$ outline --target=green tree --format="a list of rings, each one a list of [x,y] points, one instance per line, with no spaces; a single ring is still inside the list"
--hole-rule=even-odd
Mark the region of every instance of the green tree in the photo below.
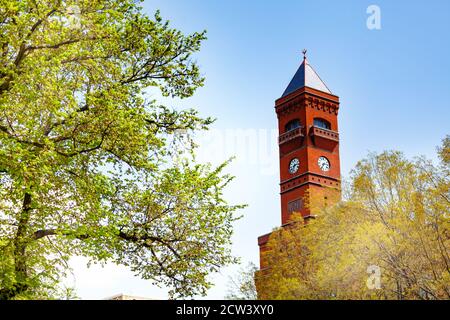
[[[230,276],[228,286],[228,292],[224,299],[231,300],[257,300],[257,293],[255,283],[255,273],[258,269],[254,263],[248,263],[248,265],[240,268],[240,269],[234,276]]]
[[[271,269],[258,272],[258,294],[261,299],[450,299],[450,235],[449,231],[450,193],[450,174],[448,156],[450,149],[450,138],[446,137],[439,151],[440,164],[436,165],[423,158],[408,161],[401,152],[394,151],[372,154],[358,163],[352,173],[348,199],[328,208],[312,208],[318,218],[305,224],[297,217],[291,227],[275,231],[269,241],[266,258]],[[366,285],[374,279],[369,270],[379,269],[379,286]]]
[[[210,285],[206,275],[233,261],[229,248],[235,212],[240,206],[228,205],[221,194],[232,178],[223,173],[224,164],[217,168],[195,164],[192,132],[208,128],[213,119],[200,117],[195,110],[176,111],[144,98],[147,90],[156,89],[166,96],[185,98],[191,96],[204,80],[192,58],[205,38],[205,32],[186,35],[173,28],[156,13],[153,19],[146,16],[135,0],[0,0],[0,299],[51,298],[59,295],[55,288],[67,269],[67,259],[72,255],[88,256],[93,262],[111,261],[127,266],[143,278],[172,287],[171,296],[176,297],[204,294]]]

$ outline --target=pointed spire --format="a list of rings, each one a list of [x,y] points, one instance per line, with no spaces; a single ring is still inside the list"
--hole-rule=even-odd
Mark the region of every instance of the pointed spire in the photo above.
[[[327,93],[332,94],[332,93],[318,75],[309,63],[306,56],[307,50],[305,49],[302,51],[303,55],[303,61],[301,65],[294,76],[286,89],[283,94],[282,97],[286,96],[300,88],[307,87],[322,91]]]

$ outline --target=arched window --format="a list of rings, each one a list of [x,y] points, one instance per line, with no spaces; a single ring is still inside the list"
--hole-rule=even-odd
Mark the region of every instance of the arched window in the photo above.
[[[285,128],[285,132],[287,132],[294,129],[298,128],[302,125],[300,125],[300,121],[297,119],[295,119],[291,121],[286,124]]]
[[[326,129],[330,130],[331,128],[330,123],[324,119],[316,118],[314,120],[314,126],[317,127],[324,129]]]

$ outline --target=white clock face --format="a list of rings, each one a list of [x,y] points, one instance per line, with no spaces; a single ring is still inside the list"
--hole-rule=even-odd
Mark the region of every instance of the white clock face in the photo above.
[[[326,172],[330,170],[330,163],[328,159],[322,156],[318,158],[318,165],[321,170]]]
[[[300,163],[299,159],[295,158],[293,159],[292,159],[289,165],[289,172],[292,174],[296,173],[298,171],[300,164]]]

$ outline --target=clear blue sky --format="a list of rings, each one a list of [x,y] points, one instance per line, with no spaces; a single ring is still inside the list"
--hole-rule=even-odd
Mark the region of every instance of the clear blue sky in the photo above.
[[[450,133],[450,40],[450,0],[412,1],[317,1],[289,1],[147,0],[144,4],[144,10],[150,14],[159,8],[163,17],[170,20],[173,26],[187,33],[207,29],[208,39],[196,57],[207,80],[205,87],[198,90],[194,97],[183,101],[168,101],[174,107],[196,107],[204,114],[219,118],[213,128],[224,131],[237,129],[260,130],[273,130],[277,125],[273,101],[280,97],[301,62],[301,50],[307,47],[309,61],[327,85],[341,100],[339,120],[341,142],[340,146],[342,175],[346,177],[353,166],[370,151],[396,149],[404,151],[407,156],[425,155],[431,158],[435,156],[435,149],[445,135]],[[234,252],[246,261],[258,262],[257,236],[268,232],[280,223],[278,179],[278,171],[267,174],[258,159],[238,161],[241,155],[231,148],[225,155],[235,154],[238,158],[229,170],[238,177],[227,195],[230,202],[250,204],[243,212],[244,218],[236,224]],[[121,292],[164,298],[164,290],[154,290],[150,283],[133,278],[122,269],[110,266],[106,269],[95,268],[87,270],[77,262],[75,267],[76,285],[82,298],[99,298]],[[381,8],[381,30],[370,30],[366,27],[367,7],[373,3]],[[213,279],[218,284],[210,291],[209,298],[222,298],[226,291],[226,278],[235,269],[229,268]],[[277,154],[272,154],[271,159],[276,169],[278,165]],[[220,159],[217,155],[201,159],[216,162]],[[268,142],[270,148],[276,148],[276,142],[274,138]]]

